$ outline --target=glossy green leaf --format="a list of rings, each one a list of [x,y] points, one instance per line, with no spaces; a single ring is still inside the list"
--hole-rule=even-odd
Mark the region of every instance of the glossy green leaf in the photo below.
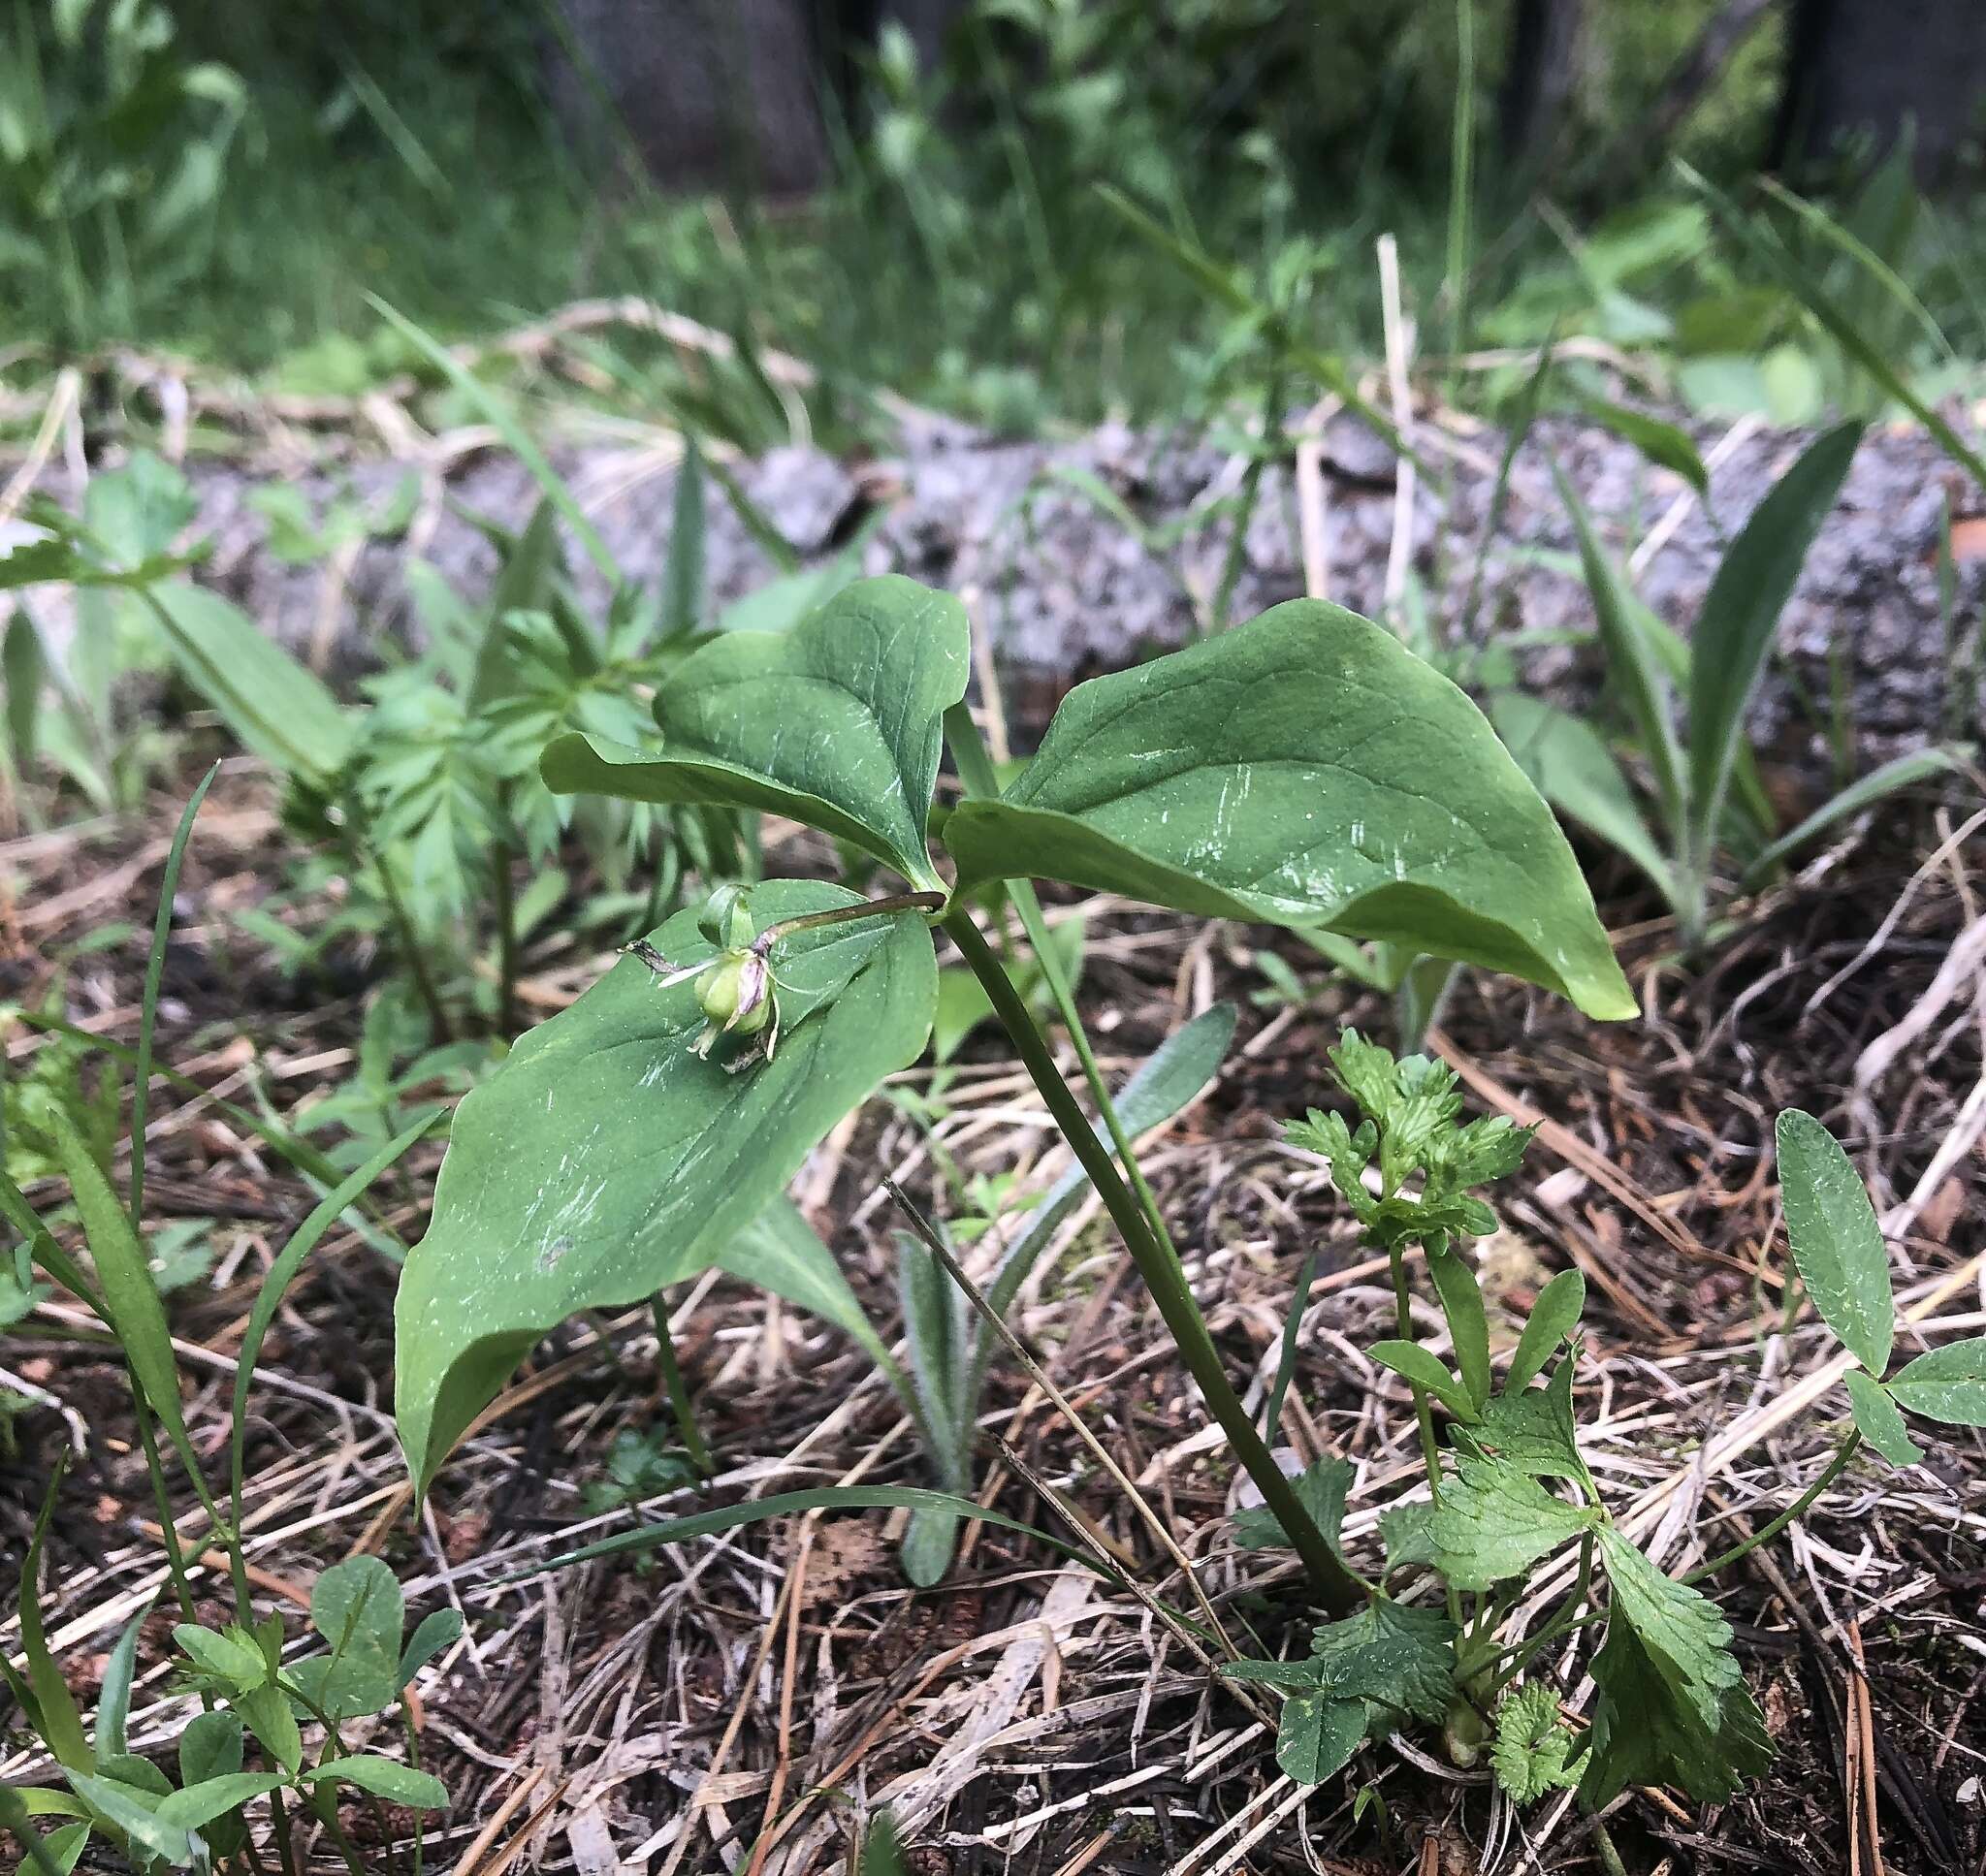
[[[1038,756],[1000,800],[966,800],[945,829],[964,888],[998,877],[1050,877],[1200,914],[1292,925],[1319,925],[1515,973],[1565,994],[1589,1014],[1617,1019],[1637,1013],[1570,850],[1552,815],[1469,699],[1382,628],[1325,602],[1291,601],[1237,628],[1128,672],[1079,684],[1060,706]]]
[[[1374,1601],[1350,1617],[1315,1628],[1311,1663],[1326,1693],[1411,1714],[1428,1724],[1439,1724],[1454,1699],[1457,1627],[1443,1609]]]
[[[182,1785],[193,1786],[242,1769],[244,1751],[242,1723],[236,1715],[223,1709],[196,1714],[189,1720],[178,1743],[178,1762]]]
[[[661,749],[646,752],[580,734],[557,738],[544,752],[540,772],[555,793],[592,792],[657,803],[719,803],[784,815],[827,832],[883,859],[920,889],[944,890],[926,850],[925,831],[942,746],[942,715],[963,697],[971,665],[966,616],[956,599],[896,575],[855,582],[785,635],[735,634],[707,643],[672,673],[656,699]]]
[[[1366,1351],[1372,1359],[1439,1400],[1462,1421],[1476,1419],[1478,1413],[1467,1389],[1435,1355],[1418,1344],[1399,1340],[1383,1340]]]
[[[1817,1119],[1796,1108],[1780,1113],[1776,1124],[1778,1161],[1788,1240],[1801,1280],[1823,1321],[1871,1374],[1880,1380],[1891,1358],[1895,1319],[1887,1251],[1865,1186],[1843,1150]]]
[[[666,987],[638,958],[626,957],[573,1005],[522,1039],[500,1068],[460,1103],[436,1186],[432,1224],[405,1263],[396,1308],[399,1430],[419,1488],[425,1490],[449,1447],[538,1337],[582,1309],[625,1307],[718,1260],[788,1180],[817,1139],[886,1074],[913,1062],[928,1038],[937,975],[930,933],[918,917],[869,919],[798,934],[775,947],[783,1029],[775,1059],[729,1071],[742,1047],[726,1042],[706,1062],[689,1053],[704,1023],[692,981]],[[753,907],[765,923],[856,902],[856,896],[823,883],[775,880],[753,890]],[[663,957],[686,965],[713,955],[688,910],[652,935]]]
[[[272,1791],[283,1782],[279,1774],[239,1771],[221,1775],[173,1793],[160,1801],[155,1815],[160,1825],[199,1831],[217,1819],[256,1797]]]
[[[1362,1701],[1334,1698],[1319,1693],[1296,1693],[1286,1699],[1280,1716],[1275,1757],[1280,1769],[1298,1785],[1314,1785],[1341,1770],[1354,1755],[1365,1736],[1366,1711]]]
[[[1472,1407],[1480,1414],[1490,1397],[1491,1376],[1487,1314],[1478,1279],[1465,1256],[1455,1251],[1429,1251],[1428,1268],[1450,1330],[1458,1368]]]
[[[355,739],[354,725],[323,682],[283,649],[253,619],[220,595],[183,583],[168,583],[146,589],[155,620],[186,681],[220,715],[240,744],[283,772],[329,782],[350,758]]]
[[[97,1815],[126,1837],[132,1845],[175,1869],[193,1866],[203,1856],[202,1846],[188,1828],[160,1821],[156,1814],[159,1799],[142,1789],[109,1777],[71,1773],[70,1784]]]
[[[1924,1449],[1914,1440],[1893,1395],[1879,1381],[1862,1369],[1850,1369],[1843,1378],[1850,1397],[1854,1424],[1866,1442],[1893,1466],[1903,1467],[1916,1463],[1924,1458]]]
[[[1704,852],[1718,825],[1737,750],[1745,735],[1744,713],[1762,674],[1779,619],[1814,539],[1834,506],[1863,433],[1863,425],[1850,422],[1823,433],[1767,493],[1720,561],[1691,636],[1689,804],[1693,836]]]
[[[1541,1372],[1559,1345],[1570,1337],[1579,1325],[1586,1297],[1586,1283],[1582,1272],[1575,1268],[1557,1273],[1541,1290],[1519,1340],[1504,1381],[1507,1391],[1522,1390]]]
[[[281,1687],[272,1683],[234,1699],[232,1705],[246,1727],[282,1770],[294,1775],[303,1765],[303,1745],[301,1732],[290,1697]]]
[[[421,1810],[444,1810],[448,1803],[447,1790],[436,1777],[396,1761],[370,1755],[357,1755],[327,1760],[304,1773],[304,1782],[315,1784],[331,1781],[352,1787],[394,1803]]]
[[[271,1673],[262,1652],[241,1629],[232,1626],[224,1631],[207,1629],[195,1623],[179,1623],[173,1630],[175,1642],[198,1670],[221,1683],[225,1689],[247,1692],[268,1682]]]
[[[1590,722],[1521,692],[1505,691],[1490,698],[1490,715],[1495,728],[1540,793],[1565,817],[1611,845],[1642,871],[1673,905],[1677,889],[1672,868],[1631,786],[1603,738]]]
[[[1530,1566],[1599,1522],[1601,1513],[1593,1508],[1574,1506],[1553,1496],[1534,1477],[1501,1460],[1462,1457],[1456,1477],[1443,1482],[1439,1504],[1427,1522],[1434,1566],[1454,1588],[1482,1591],[1524,1573]]]
[[[1904,1367],[1889,1383],[1889,1391],[1903,1408],[1942,1423],[1973,1427],[1986,1426],[1986,1338],[1975,1338],[1950,1344],[1918,1356]]]

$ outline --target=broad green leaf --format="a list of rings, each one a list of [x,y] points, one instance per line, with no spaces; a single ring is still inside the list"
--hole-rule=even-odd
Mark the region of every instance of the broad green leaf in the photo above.
[[[1584,1479],[1587,1474],[1578,1451],[1571,1397],[1571,1365],[1562,1362],[1545,1387],[1506,1391],[1488,1404],[1479,1426],[1468,1430],[1471,1445],[1534,1477]]]
[[[315,1784],[330,1781],[345,1784],[395,1803],[422,1810],[444,1810],[449,1802],[446,1789],[436,1777],[398,1762],[369,1754],[326,1760],[304,1774],[304,1782]]]
[[[1355,1698],[1438,1725],[1455,1698],[1456,1626],[1442,1609],[1373,1601],[1352,1617],[1317,1627],[1313,1636],[1312,1664],[1325,1693],[1347,1699]]]
[[[243,746],[283,772],[328,783],[351,756],[355,736],[352,720],[318,678],[285,651],[247,614],[213,592],[182,583],[168,583],[146,589],[155,620],[187,683],[215,709]]]
[[[1863,433],[1863,425],[1850,422],[1822,434],[1765,496],[1720,561],[1691,637],[1689,804],[1693,837],[1704,853],[1719,822],[1737,748],[1745,734],[1744,712],[1764,669],[1777,624],[1815,536],[1832,510]]]
[[[1243,1659],[1220,1665],[1219,1670],[1224,1677],[1246,1683],[1271,1686],[1288,1693],[1319,1692],[1321,1683],[1317,1663],[1305,1658],[1297,1660]]]
[[[1557,1273],[1541,1290],[1519,1340],[1505,1378],[1506,1392],[1522,1391],[1541,1372],[1559,1345],[1570,1337],[1580,1323],[1586,1296],[1586,1283],[1582,1272],[1575,1268]]]
[[[1596,398],[1586,398],[1581,401],[1587,415],[1629,443],[1651,462],[1680,474],[1700,496],[1709,496],[1709,473],[1692,440],[1680,428],[1631,408]]]
[[[330,1653],[298,1661],[286,1670],[289,1678],[316,1709],[334,1721],[368,1717],[394,1702],[400,1686],[399,1669],[404,1615],[403,1598],[393,1570],[378,1558],[360,1554],[322,1572],[311,1590],[311,1625],[330,1645]]]
[[[889,863],[920,889],[945,890],[926,850],[925,830],[941,752],[943,712],[964,696],[970,665],[967,619],[957,600],[897,575],[855,582],[785,635],[738,634],[714,640],[686,659],[667,680],[655,701],[661,749],[644,752],[580,734],[558,738],[545,749],[540,772],[554,793],[599,793],[657,803],[718,803],[781,814],[843,839]]]
[[[464,1630],[464,1618],[458,1609],[446,1607],[432,1611],[420,1622],[401,1653],[398,1668],[396,1693],[403,1692],[425,1667],[460,1638]]]
[[[1332,1698],[1320,1693],[1297,1693],[1285,1700],[1280,1717],[1275,1760],[1283,1772],[1299,1785],[1314,1785],[1344,1768],[1364,1739],[1367,1714],[1362,1701]]]
[[[405,1263],[396,1307],[398,1427],[418,1487],[424,1492],[449,1447],[538,1338],[581,1309],[625,1307],[718,1260],[788,1181],[811,1147],[885,1075],[913,1062],[928,1038],[937,973],[929,930],[914,916],[864,920],[798,934],[775,947],[783,1028],[776,1058],[729,1073],[727,1062],[689,1054],[703,1022],[691,981],[666,988],[639,959],[626,957],[573,1005],[522,1039],[499,1069],[460,1103],[436,1186],[432,1224]],[[753,889],[753,908],[766,922],[856,903],[856,896],[820,882],[775,881]],[[652,935],[663,957],[688,965],[713,955],[691,909]]]
[[[1614,1595],[1605,1641],[1590,1669],[1599,1691],[1590,1731],[1591,1747],[1580,1788],[1582,1802],[1602,1807],[1629,1784],[1678,1783],[1701,1802],[1721,1801],[1769,1764],[1773,1750],[1737,1663],[1728,1651],[1730,1626],[1702,1594],[1666,1576],[1612,1528],[1601,1531],[1599,1542]]]
[[[1417,1565],[1433,1565],[1435,1558],[1430,1524],[1435,1509],[1431,1502],[1418,1501],[1392,1507],[1381,1513],[1379,1528],[1385,1556],[1385,1574],[1390,1577],[1396,1570]]]
[[[51,1108],[48,1122],[84,1228],[110,1323],[149,1408],[166,1429],[190,1473],[199,1478],[199,1466],[182,1417],[176,1359],[163,1305],[145,1256],[122,1205],[116,1199],[88,1147],[66,1115]]]
[[[1924,1459],[1924,1450],[1913,1438],[1893,1395],[1877,1379],[1860,1369],[1850,1369],[1844,1377],[1851,1403],[1854,1424],[1866,1442],[1894,1466],[1904,1467]]]
[[[1550,1494],[1534,1477],[1502,1460],[1464,1457],[1458,1460],[1457,1476],[1443,1483],[1438,1504],[1427,1522],[1434,1566],[1456,1589],[1485,1590],[1518,1575],[1573,1538],[1595,1527],[1602,1514],[1594,1508],[1573,1506]]]
[[[1554,461],[1554,472],[1560,497],[1574,524],[1585,576],[1593,604],[1610,682],[1621,691],[1642,747],[1653,770],[1658,800],[1672,840],[1682,838],[1687,781],[1672,714],[1672,694],[1660,661],[1658,641],[1645,624],[1645,613],[1597,539],[1585,507]]]
[[[218,1710],[195,1714],[189,1721],[178,1744],[178,1762],[182,1785],[193,1786],[241,1769],[244,1757],[242,1721],[230,1711]]]
[[[232,1706],[265,1750],[285,1772],[295,1775],[303,1764],[303,1746],[300,1727],[289,1695],[279,1686],[272,1683],[233,1700]]]
[[[1799,1275],[1818,1314],[1843,1346],[1879,1381],[1892,1353],[1895,1317],[1887,1251],[1865,1186],[1841,1146],[1816,1118],[1791,1108],[1779,1114],[1776,1126],[1778,1160],[1788,1242]]]
[[[1919,1356],[1905,1366],[1889,1383],[1889,1390],[1899,1404],[1909,1411],[1943,1423],[1967,1426],[1986,1426],[1986,1339],[1976,1338],[1947,1345]]]
[[[1454,1250],[1429,1252],[1428,1269],[1441,1303],[1455,1348],[1457,1363],[1473,1409],[1480,1414],[1490,1397],[1491,1376],[1487,1312],[1476,1274],[1464,1256]]]
[[[1234,629],[1125,673],[1078,684],[1058,710],[1040,753],[1001,799],[964,801],[945,828],[965,889],[995,878],[1052,877],[1202,915],[1331,929],[1512,972],[1568,996],[1588,1014],[1618,1019],[1637,1012],[1569,848],[1550,812],[1466,696],[1379,626],[1322,601],[1291,601]]]
[[[1469,1393],[1441,1361],[1419,1344],[1397,1340],[1387,1340],[1374,1344],[1367,1351],[1372,1359],[1441,1401],[1457,1418],[1467,1421],[1477,1418],[1477,1411]]]
[[[1351,1463],[1337,1456],[1327,1456],[1306,1467],[1294,1480],[1295,1495],[1311,1516],[1333,1550],[1341,1552],[1341,1532],[1347,1498],[1356,1474]],[[1237,1509],[1232,1519],[1238,1546],[1248,1550],[1289,1546],[1290,1541],[1275,1513],[1265,1505]]]
[[[897,1368],[888,1347],[872,1324],[832,1253],[787,1196],[776,1195],[713,1261],[728,1274],[773,1293],[845,1331],[862,1347],[888,1376]]]
[[[171,1794],[160,1801],[156,1814],[159,1824],[197,1831],[232,1810],[277,1788],[283,1781],[278,1773],[238,1771],[218,1776]]]
[[[1490,719],[1518,762],[1545,799],[1562,814],[1611,845],[1642,871],[1672,905],[1677,895],[1673,870],[1643,811],[1634,791],[1607,745],[1590,722],[1518,691],[1494,694],[1489,705]]]

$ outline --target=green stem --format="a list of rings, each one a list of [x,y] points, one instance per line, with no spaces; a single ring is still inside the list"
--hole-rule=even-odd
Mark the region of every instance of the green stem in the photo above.
[[[1300,1556],[1319,1603],[1336,1616],[1351,1612],[1364,1598],[1360,1584],[1335,1554],[1271,1455],[1227,1378],[1216,1348],[1175,1254],[1153,1234],[1145,1212],[1118,1172],[1111,1155],[1066,1086],[1044,1036],[964,906],[956,904],[942,922],[981,985],[1071,1150],[1093,1182],[1154,1299],[1189,1371],[1236,1455]]]
[[[1421,1449],[1432,1503],[1438,1508],[1441,1498],[1441,1474],[1440,1451],[1426,1390],[1409,1382],[1409,1389],[1415,1412]],[[1390,1268],[1395,1305],[1395,1324],[1397,1339],[1410,1343],[1415,1340],[1411,1315],[1411,1298],[1404,1266],[1403,1247],[1395,1243],[1389,1251]],[[1452,1584],[1444,1584],[1449,1618],[1459,1627],[1462,1619],[1459,1596]]]
[[[945,909],[947,896],[939,892],[920,891],[876,899],[788,918],[769,926],[753,939],[751,948],[763,958],[780,939],[805,931],[872,918],[914,911],[935,914]]]
[[[1555,1618],[1536,1636],[1507,1651],[1512,1658],[1491,1682],[1485,1704],[1527,1667],[1537,1655],[1566,1635],[1597,1619],[1598,1611],[1580,1612],[1589,1598],[1595,1549],[1593,1534],[1588,1531],[1582,1541],[1578,1580],[1573,1591]]]
[[[196,1622],[194,1598],[175,1517],[166,1486],[162,1463],[144,1391],[134,1373],[130,1377],[136,1421],[146,1464],[169,1569],[184,1622]]]
[[[674,1350],[667,1311],[660,1291],[652,1298],[652,1308],[657,1340],[657,1365],[678,1433],[699,1475],[707,1479],[715,1472],[710,1450],[700,1432],[685,1380]]]
[[[441,997],[432,975],[413,922],[384,854],[372,844],[368,821],[355,792],[348,792],[344,800],[347,854],[355,872],[368,859],[378,877],[400,947],[429,1018],[436,1041],[450,1042],[455,1038]]]
[[[493,907],[496,925],[498,982],[496,1020],[498,1033],[508,1039],[516,1029],[516,988],[518,966],[515,904],[511,875],[511,851],[507,839],[498,839],[492,856],[493,877]],[[507,790],[500,805],[500,815],[506,827],[509,823]]]
[[[1693,1585],[1725,1570],[1754,1550],[1773,1540],[1808,1510],[1829,1485],[1846,1469],[1861,1445],[1860,1431],[1851,1431],[1843,1440],[1826,1468],[1792,1505],[1747,1539],[1680,1579],[1686,1585]]]

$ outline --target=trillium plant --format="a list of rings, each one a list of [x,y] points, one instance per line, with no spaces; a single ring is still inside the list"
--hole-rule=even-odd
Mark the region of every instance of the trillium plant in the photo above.
[[[1578,1324],[1577,1278],[1547,1289],[1499,1392],[1492,1388],[1483,1302],[1457,1244],[1494,1224],[1475,1189],[1515,1166],[1526,1136],[1499,1122],[1457,1126],[1458,1096],[1447,1071],[1347,1036],[1334,1064],[1361,1120],[1318,1113],[1292,1136],[1321,1153],[1400,1286],[1400,1337],[1372,1351],[1415,1390],[1428,1496],[1390,1515],[1386,1571],[1368,1576],[1346,1556],[1339,1528],[1349,1474],[1335,1462],[1287,1478],[1230,1382],[1131,1143],[1200,1091],[1232,1033],[1232,1011],[1208,1012],[1168,1042],[1113,1100],[1099,1070],[1031,884],[1051,879],[1185,913],[1333,933],[1520,975],[1604,1020],[1637,1013],[1578,868],[1552,813],[1465,695],[1384,630],[1337,607],[1304,600],[1067,696],[1035,758],[1003,792],[964,701],[972,659],[964,609],[951,597],[889,576],[855,583],[785,634],[735,632],[690,654],[657,694],[653,747],[564,734],[544,749],[540,773],[552,791],[774,813],[816,829],[898,874],[902,889],[875,898],[819,879],[771,878],[678,914],[645,937],[575,1004],[529,1033],[458,1109],[427,1235],[406,1260],[397,1304],[397,1421],[421,1491],[534,1342],[572,1315],[640,1303],[712,1266],[775,1288],[857,1336],[898,1385],[945,1492],[879,1487],[865,1501],[914,1506],[910,1574],[928,1582],[947,1562],[991,1340],[970,1334],[951,1269],[905,1247],[905,1373],[784,1191],[810,1150],[882,1080],[924,1053],[937,1008],[941,936],[977,979],[1077,1162],[1041,1209],[1051,1217],[1093,1183],[1199,1390],[1261,1500],[1240,1536],[1293,1547],[1327,1625],[1310,1659],[1235,1667],[1285,1689],[1284,1765],[1316,1779],[1405,1714],[1443,1723],[1459,1753],[1494,1746],[1519,1785],[1694,1776],[1698,1761],[1746,1769],[1763,1743],[1714,1607],[1653,1568],[1611,1523],[1571,1436],[1573,1352],[1546,1371]],[[1670,1701],[1676,1727],[1626,1738],[1599,1714],[1579,1748],[1527,1687],[1498,1699],[1554,1635],[1593,1619],[1596,1571],[1610,1583],[1607,1698]],[[1578,1546],[1577,1581],[1561,1623],[1513,1645],[1506,1631],[1524,1580],[1561,1546]],[[1408,1256],[1425,1257],[1449,1321],[1459,1377],[1411,1338]],[[1047,984],[1096,1113],[1084,1112],[1022,988],[1025,972]],[[995,1320],[1047,1237],[1029,1228],[976,1303]],[[670,1536],[724,1528],[778,1508],[768,1500],[678,1520]],[[1002,897],[1017,911],[1031,959],[975,914]],[[935,801],[947,748],[963,799]]]

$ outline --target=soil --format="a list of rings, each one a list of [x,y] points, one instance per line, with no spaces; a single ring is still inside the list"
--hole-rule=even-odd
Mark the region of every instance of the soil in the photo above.
[[[660,1424],[653,1329],[645,1311],[563,1327],[535,1351],[498,1416],[456,1454],[423,1515],[410,1514],[390,1421],[392,1265],[351,1231],[330,1236],[279,1312],[252,1401],[249,1502],[259,1611],[280,1611],[294,1640],[314,1574],[358,1549],[384,1555],[405,1583],[410,1615],[459,1604],[471,1633],[420,1686],[422,1757],[453,1795],[425,1850],[433,1871],[842,1870],[860,1816],[887,1803],[921,1873],[1598,1869],[1592,1827],[1550,1801],[1518,1818],[1424,1738],[1297,1797],[1237,1691],[1213,1681],[1140,1603],[1014,1532],[981,1526],[936,1590],[905,1587],[887,1514],[771,1521],[715,1539],[514,1580],[577,1542],[692,1507],[847,1479],[918,1482],[917,1456],[896,1402],[846,1338],[725,1280],[676,1294],[677,1348],[719,1464],[710,1485],[587,1516],[616,1432]],[[1579,1383],[1593,1469],[1666,1568],[1679,1572],[1774,1515],[1825,1463],[1846,1408],[1838,1390],[1780,1424],[1771,1407],[1823,1359],[1811,1315],[1789,1310],[1769,1148],[1775,1113],[1800,1104],[1837,1128],[1888,1215],[1899,1284],[1949,1329],[1978,1323],[1986,1193],[1979,1139],[1986,989],[1947,962],[1980,926],[1979,828],[1895,811],[1751,906],[1740,932],[1698,971],[1668,956],[1674,936],[1621,874],[1588,856],[1648,1018],[1606,1028],[1509,980],[1464,977],[1439,1037],[1482,1112],[1531,1102],[1554,1122],[1498,1199],[1505,1225],[1481,1261],[1501,1332],[1554,1271],[1582,1268],[1591,1296]],[[1627,1870],[1979,1870],[1984,1853],[1986,1447],[1957,1428],[1906,1474],[1858,1462],[1797,1527],[1717,1588],[1778,1752],[1771,1773],[1726,1806],[1631,1791],[1604,1823]],[[1369,1555],[1372,1506],[1414,1462],[1412,1412],[1357,1351],[1390,1322],[1391,1301],[1310,1160],[1277,1143],[1281,1120],[1330,1098],[1319,1063],[1345,1021],[1388,1033],[1388,1011],[1277,939],[1307,994],[1280,1002],[1254,962],[1262,934],[1093,906],[1083,993],[1114,1074],[1215,997],[1240,1004],[1242,1032],[1214,1091],[1159,1137],[1146,1161],[1232,1373],[1266,1387],[1299,1264],[1320,1251],[1283,1437],[1300,1458],[1330,1447],[1357,1461],[1351,1541]],[[216,1268],[172,1299],[196,1443],[218,1455],[243,1319],[269,1260],[315,1194],[217,1104],[265,1097],[290,1119],[350,1070],[362,995],[280,981],[228,918],[274,889],[284,864],[264,781],[231,769],[204,813],[182,883],[158,1048],[210,1093],[156,1096],[148,1209],[215,1217]],[[1129,1264],[1092,1213],[1020,1301],[1015,1322],[1073,1407],[1145,1493],[1223,1615],[1270,1643],[1306,1618],[1297,1578],[1276,1553],[1236,1550],[1226,1518],[1238,1490]],[[0,1366],[50,1397],[0,1420],[0,1553],[17,1559],[51,1467],[75,1440],[44,1574],[49,1632],[85,1695],[122,1623],[161,1592],[161,1554],[119,1372],[70,1316],[43,1316],[0,1337]],[[982,1031],[944,1087],[913,1069],[892,1092],[943,1098],[935,1126],[885,1097],[817,1153],[794,1187],[886,1334],[894,1333],[886,1170],[935,1209],[951,1203],[939,1167],[1052,1178],[1056,1161],[1013,1061]],[[170,802],[150,822],[0,843],[18,892],[0,925],[6,995],[133,1041],[144,939],[73,948],[118,918],[147,927]],[[1125,1553],[1150,1595],[1184,1604],[1177,1569],[1048,1400],[1002,1363],[979,1459],[990,1505],[1052,1530],[1066,1501]],[[176,1719],[158,1617],[145,1627],[131,1732],[136,1750],[161,1750]],[[439,1150],[423,1148],[380,1196],[388,1224],[413,1240]],[[351,1814],[369,1868],[407,1867],[406,1817]],[[607,959],[528,958],[541,1004],[571,996]],[[47,1770],[16,1731],[0,1745],[0,1778]],[[17,1028],[6,1037],[12,1074],[42,1045]],[[804,843],[777,857],[797,871],[827,864]],[[309,1869],[343,1867],[321,1842]]]

